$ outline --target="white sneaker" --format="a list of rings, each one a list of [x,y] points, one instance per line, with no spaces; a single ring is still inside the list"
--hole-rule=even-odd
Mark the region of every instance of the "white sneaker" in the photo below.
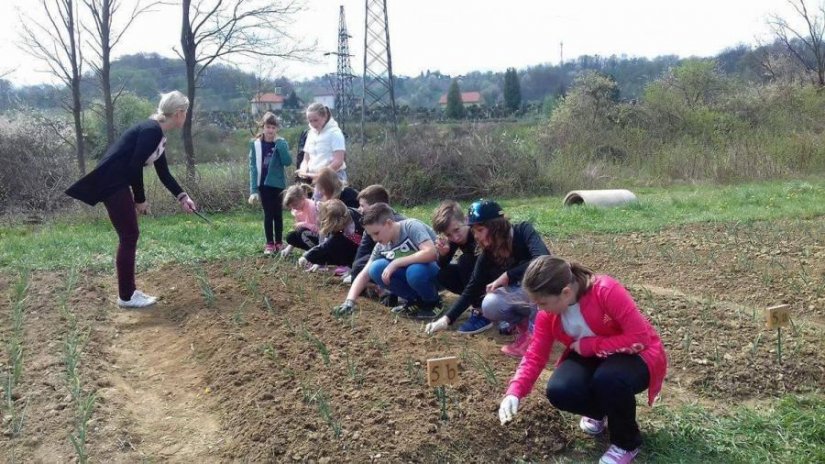
[[[342,281],[343,284],[350,285],[352,282],[352,275],[350,274],[345,274],[347,275],[343,276]]]
[[[600,459],[599,464],[628,464],[633,461],[640,450],[639,448],[632,450],[625,450],[615,445],[611,445]]]
[[[606,426],[606,417],[600,420],[582,416],[579,424],[582,431],[583,431],[589,435],[594,436],[601,434],[605,430]]]
[[[129,300],[123,300],[118,297],[118,306],[124,308],[142,308],[154,305],[157,301],[157,297],[147,295],[142,292],[136,289]]]

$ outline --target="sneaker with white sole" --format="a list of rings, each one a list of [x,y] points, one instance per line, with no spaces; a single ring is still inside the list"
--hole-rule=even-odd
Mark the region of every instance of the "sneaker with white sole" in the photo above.
[[[606,423],[606,419],[599,420],[584,416],[582,417],[579,424],[582,431],[589,435],[595,436],[600,434],[605,431]]]
[[[147,295],[142,292],[136,289],[129,300],[123,300],[118,297],[118,306],[124,308],[143,308],[154,305],[157,301],[157,297]]]
[[[489,320],[482,315],[480,310],[474,310],[472,312],[470,317],[461,325],[457,331],[459,334],[470,335],[481,333],[487,330],[493,326],[493,322]]]
[[[602,456],[600,459],[599,464],[628,464],[633,461],[639,452],[639,448],[632,450],[625,450],[615,445],[611,445],[608,449]]]

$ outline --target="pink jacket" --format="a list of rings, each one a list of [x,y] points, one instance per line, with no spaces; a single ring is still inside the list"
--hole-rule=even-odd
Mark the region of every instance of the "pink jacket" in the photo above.
[[[641,314],[631,296],[623,286],[610,276],[595,276],[592,288],[579,299],[582,316],[595,335],[580,339],[581,356],[603,358],[616,353],[639,354],[646,364],[649,372],[648,399],[651,406],[660,391],[667,369],[666,353],[659,336],[647,319]],[[566,348],[560,357],[557,366],[567,357],[574,340],[563,331],[561,316],[540,310],[536,317],[532,341],[508,387],[507,393],[522,398],[529,394],[536,380],[547,363],[554,340],[560,341]]]
[[[317,233],[319,228],[318,221],[318,203],[310,199],[305,199],[301,205],[301,207],[297,209],[291,209],[291,213],[295,219],[295,228],[305,228]]]

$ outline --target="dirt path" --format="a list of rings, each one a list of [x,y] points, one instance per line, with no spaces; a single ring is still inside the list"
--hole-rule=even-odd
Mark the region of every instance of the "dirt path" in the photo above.
[[[122,404],[122,413],[127,417],[129,434],[121,438],[122,445],[143,457],[171,462],[216,462],[220,460],[220,449],[225,445],[218,418],[212,411],[212,402],[204,378],[204,374],[193,357],[189,342],[179,332],[175,323],[167,317],[168,309],[161,303],[156,308],[145,311],[113,311],[115,337],[111,347],[114,365],[108,379],[112,387],[103,394],[105,402]]]

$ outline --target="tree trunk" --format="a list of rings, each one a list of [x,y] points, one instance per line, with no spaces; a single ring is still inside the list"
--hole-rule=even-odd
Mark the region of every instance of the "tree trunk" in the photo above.
[[[104,112],[106,127],[107,145],[113,145],[115,137],[114,116],[114,104],[111,89],[110,73],[111,69],[110,56],[111,49],[110,40],[111,31],[110,28],[111,0],[104,0],[101,15],[101,52],[102,61],[100,71],[101,86],[104,102]]]
[[[73,105],[72,110],[74,119],[74,123],[76,144],[76,154],[80,176],[85,175],[86,171],[85,160],[85,150],[82,127],[81,101],[80,96],[80,79],[78,75],[73,81],[72,86],[72,95]]]
[[[69,40],[69,44],[71,75],[72,111],[74,120],[74,124],[76,144],[76,155],[78,163],[78,167],[81,176],[86,174],[85,157],[85,151],[82,126],[81,101],[81,91],[80,87],[81,79],[80,62],[81,58],[78,52],[79,45],[77,42],[76,28],[79,27],[75,14],[76,10],[73,2],[67,2],[67,13],[69,16],[66,21]]]
[[[196,174],[195,167],[195,157],[192,130],[192,123],[196,89],[196,45],[192,29],[189,15],[191,0],[182,0],[182,15],[181,46],[186,68],[187,88],[187,95],[190,105],[185,121],[182,132],[186,164],[187,179],[190,185],[194,183]]]

